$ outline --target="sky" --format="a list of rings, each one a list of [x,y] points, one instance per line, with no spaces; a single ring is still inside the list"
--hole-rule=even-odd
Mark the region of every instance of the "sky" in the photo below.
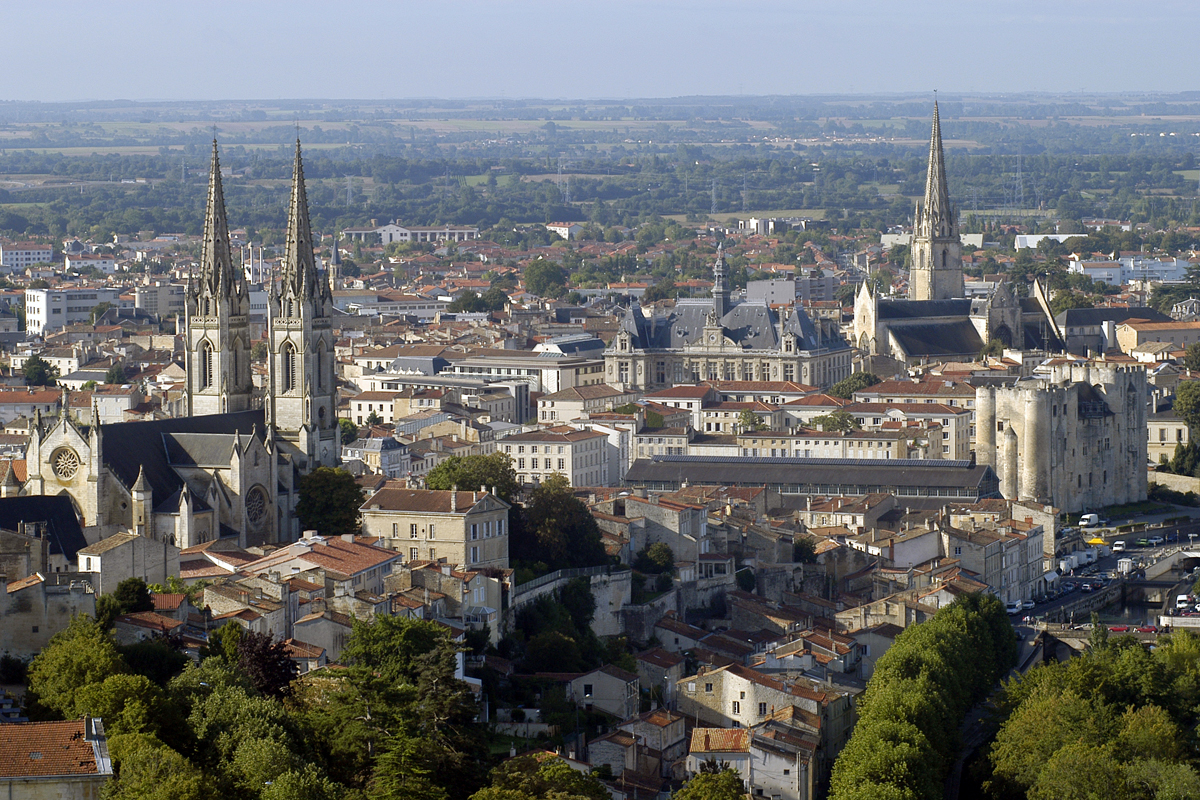
[[[676,97],[690,95],[788,95],[901,93],[1170,92],[1198,89],[1190,39],[1200,15],[1197,0],[753,0],[392,0],[383,3],[358,0],[1,0],[5,35],[0,100],[42,101],[129,100],[499,98],[579,99]]]

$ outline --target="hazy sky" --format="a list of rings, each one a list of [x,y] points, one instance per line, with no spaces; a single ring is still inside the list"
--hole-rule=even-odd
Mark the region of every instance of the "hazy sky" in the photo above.
[[[888,92],[1171,91],[1198,89],[1192,39],[1200,13],[1197,0],[1008,0],[1004,2],[909,0],[605,0],[394,0],[390,2],[287,0],[2,0],[0,16],[6,34],[0,99],[7,100],[496,97],[578,98],[661,97],[697,94],[799,94]]]

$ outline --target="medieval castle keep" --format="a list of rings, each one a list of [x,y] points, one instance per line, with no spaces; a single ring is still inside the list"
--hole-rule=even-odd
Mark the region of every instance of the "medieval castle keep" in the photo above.
[[[1146,372],[1141,366],[1103,366],[1092,364],[1074,364],[1054,367],[1050,377],[1024,379],[1009,387],[979,387],[976,391],[976,448],[978,463],[991,465],[999,477],[1003,497],[1051,504],[1069,513],[1147,499]]]

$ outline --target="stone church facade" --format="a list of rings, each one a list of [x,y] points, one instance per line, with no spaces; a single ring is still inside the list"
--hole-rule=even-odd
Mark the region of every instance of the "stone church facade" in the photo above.
[[[925,196],[915,212],[908,298],[882,297],[864,281],[855,297],[852,332],[855,344],[867,364],[875,357],[887,357],[905,364],[917,364],[934,360],[972,360],[993,340],[1015,349],[1060,349],[1044,289],[1036,282],[1030,297],[1016,297],[1006,283],[1002,283],[986,297],[965,298],[960,234],[957,214],[950,201],[941,136],[939,113],[935,102]]]
[[[849,376],[852,368],[852,352],[833,322],[823,319],[812,320],[798,304],[778,312],[765,301],[731,302],[726,276],[723,249],[719,247],[714,267],[714,286],[711,300],[686,298],[678,300],[673,310],[665,316],[646,317],[637,304],[632,304],[604,354],[606,383],[626,391],[650,391],[709,380],[766,381],[793,381],[827,388]]]
[[[1008,387],[982,386],[976,388],[976,454],[978,463],[992,466],[999,478],[1004,498],[1052,505],[1069,514],[1147,499],[1147,381],[1144,366],[1073,364],[1054,367],[1050,377],[1023,379]]]
[[[226,536],[244,546],[296,540],[300,532],[295,510],[299,478],[317,467],[339,463],[331,287],[316,270],[299,142],[296,149],[286,248],[279,280],[268,291],[268,386],[260,408],[256,408],[250,376],[249,300],[243,272],[232,263],[217,149],[214,143],[202,254],[196,277],[189,281],[186,299],[186,416],[181,418],[102,425],[95,410],[86,426],[64,415],[49,422],[35,416],[27,458],[29,475],[24,494],[66,494],[72,499],[92,542],[125,529],[185,548]]]

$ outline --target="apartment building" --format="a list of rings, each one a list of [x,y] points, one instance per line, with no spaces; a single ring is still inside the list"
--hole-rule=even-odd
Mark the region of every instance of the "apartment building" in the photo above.
[[[101,303],[107,302],[115,304],[119,302],[120,290],[104,288],[76,288],[72,289],[26,289],[25,294],[26,327],[29,334],[40,336],[47,332],[60,329],[70,324],[90,322],[92,310]]]
[[[475,570],[487,567],[508,569],[508,503],[488,492],[472,491],[408,489],[389,484],[369,498],[360,508],[364,534],[379,538],[381,546],[401,554],[406,562],[444,560],[449,564]]]
[[[53,249],[51,245],[46,245],[29,242],[20,242],[9,244],[0,244],[0,266],[9,271],[22,271],[35,264],[51,263],[53,256]]]
[[[498,444],[512,460],[519,481],[524,484],[538,484],[555,474],[566,476],[572,486],[609,486],[614,471],[609,462],[608,436],[600,431],[580,430],[567,426],[558,426],[507,437]]]

